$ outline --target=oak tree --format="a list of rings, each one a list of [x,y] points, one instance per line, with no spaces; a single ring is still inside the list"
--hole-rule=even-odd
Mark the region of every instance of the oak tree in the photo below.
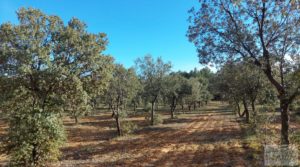
[[[293,100],[300,94],[300,86],[298,81],[288,79],[289,77],[293,78],[299,71],[299,39],[300,17],[299,13],[300,9],[300,2],[293,0],[284,0],[280,1],[266,0],[259,1],[247,0],[240,0],[236,1],[226,0],[200,0],[200,9],[191,9],[190,25],[187,34],[190,41],[194,43],[197,48],[199,55],[200,63],[221,63],[230,60],[241,60],[245,59],[249,60],[256,66],[261,69],[271,83],[276,88],[280,102],[281,114],[281,140],[282,144],[289,144],[289,113],[288,109]]]

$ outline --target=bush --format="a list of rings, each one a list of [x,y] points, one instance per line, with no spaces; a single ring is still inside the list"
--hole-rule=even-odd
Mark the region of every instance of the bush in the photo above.
[[[264,105],[260,107],[258,111],[262,113],[269,112],[275,112],[276,110],[276,108],[274,106]]]
[[[124,119],[122,118],[127,118],[129,113],[127,111],[123,110],[124,111],[119,111],[119,118]]]
[[[58,114],[50,113],[46,113],[39,110],[27,111],[22,111],[10,113],[9,122],[10,127],[8,133],[8,137],[5,141],[5,148],[9,153],[11,158],[10,163],[11,166],[46,166],[46,162],[56,161],[60,154],[59,148],[63,143],[65,139],[65,135],[63,127],[62,122],[59,118]]]
[[[163,122],[162,116],[161,115],[156,113],[155,115],[154,113],[154,125],[162,124]],[[151,123],[151,113],[147,113],[145,117],[146,121],[150,123]]]
[[[144,109],[143,110],[143,111],[148,113],[151,112],[151,104],[147,103],[149,104],[145,105]]]
[[[137,126],[135,123],[128,121],[124,121],[124,123],[123,121],[121,125],[122,127],[122,131],[124,135],[130,134],[134,132],[136,130],[137,130],[138,127]]]

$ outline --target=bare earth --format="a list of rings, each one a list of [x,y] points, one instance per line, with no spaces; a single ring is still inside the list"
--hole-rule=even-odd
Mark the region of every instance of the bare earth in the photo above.
[[[170,116],[166,115],[165,124],[151,128],[143,128],[129,137],[113,138],[115,134],[115,130],[111,128],[114,124],[109,114],[91,118],[82,122],[80,126],[67,128],[70,130],[68,147],[63,150],[63,157],[60,166],[148,166],[176,166],[180,167],[185,166],[209,166],[213,167],[220,166],[250,166],[251,162],[246,161],[247,153],[241,142],[241,130],[236,118],[230,110],[226,110],[225,106],[218,103],[210,103],[207,107],[198,113],[194,114],[181,114],[178,119],[174,120],[166,119]],[[132,118],[131,120],[143,127],[144,117]]]
[[[173,167],[196,166],[225,167],[252,166],[251,159],[247,156],[250,152],[247,147],[243,146],[241,129],[235,115],[222,104],[212,102],[206,107],[201,109],[195,113],[180,114],[176,120],[169,120],[169,115],[164,115],[164,124],[152,127],[146,127],[145,122],[143,117],[129,118],[140,126],[140,130],[129,136],[121,137],[116,137],[116,133],[114,127],[114,123],[109,113],[96,116],[92,116],[81,119],[80,125],[74,125],[72,120],[66,120],[65,124],[68,136],[68,141],[66,145],[62,150],[63,154],[60,162],[50,166],[59,166],[63,167],[72,166],[96,167],[107,166],[126,166],[130,167],[141,166],[149,167],[153,166],[169,166]]]

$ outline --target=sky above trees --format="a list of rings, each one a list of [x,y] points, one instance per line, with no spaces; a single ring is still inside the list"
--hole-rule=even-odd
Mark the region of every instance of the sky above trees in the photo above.
[[[197,4],[197,0],[143,0],[130,0],[122,1],[116,0],[86,1],[86,2],[70,0],[46,0],[42,1],[34,0],[23,1],[15,0],[0,0],[0,23],[9,21],[13,23],[17,23],[17,17],[15,13],[20,7],[30,7],[37,8],[50,15],[59,15],[66,23],[71,17],[76,17],[85,22],[88,26],[88,31],[95,33],[100,32],[104,32],[108,34],[109,44],[106,53],[111,55],[115,58],[117,63],[121,63],[128,67],[133,66],[136,58],[149,54],[155,57],[161,56],[164,60],[172,62],[173,70],[183,70],[188,71],[197,68],[202,68],[198,61],[196,50],[192,43],[189,43],[186,36],[186,32],[188,25],[188,10]]]

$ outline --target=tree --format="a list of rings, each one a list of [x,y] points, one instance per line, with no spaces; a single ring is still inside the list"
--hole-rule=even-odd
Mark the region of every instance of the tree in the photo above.
[[[199,107],[202,102],[205,102],[206,105],[210,99],[211,101],[212,95],[210,92],[213,92],[213,89],[211,88],[210,79],[211,81],[214,76],[214,73],[207,67],[204,68],[200,70],[197,70],[196,68],[187,73],[188,72],[182,72],[180,71],[177,73],[184,77],[188,79],[193,78],[197,78],[200,83],[200,88],[201,88],[200,92],[200,96],[197,102],[199,105]]]
[[[171,119],[174,119],[174,113],[179,100],[179,99],[183,98],[184,95],[185,97],[185,93],[183,87],[183,86],[185,79],[185,78],[178,74],[170,74],[172,75],[168,75],[164,80],[163,89],[163,93],[162,93],[166,99],[166,100],[170,107]]]
[[[248,108],[249,102],[251,103],[252,111],[254,117],[256,116],[255,103],[257,99],[261,94],[263,90],[263,81],[266,79],[261,74],[260,70],[253,68],[253,65],[246,62],[227,62],[221,69],[218,73],[219,81],[218,80],[219,87],[219,91],[223,93],[226,99],[230,101],[237,109],[237,112],[240,117],[246,116],[246,122],[250,122],[250,114]],[[240,103],[241,101],[244,107],[244,113],[240,115]]]
[[[287,79],[292,78],[299,72],[299,56],[299,37],[300,19],[299,10],[300,2],[292,0],[275,1],[269,0],[259,1],[245,0],[241,1],[219,0],[205,1],[207,0],[200,0],[200,10],[191,9],[190,24],[188,31],[189,40],[194,43],[198,50],[200,62],[205,63],[213,62],[216,63],[221,63],[227,60],[239,60],[246,59],[261,69],[268,79],[277,90],[281,111],[281,143],[289,145],[289,113],[288,108],[291,103],[300,93],[300,84],[294,80]]]
[[[189,80],[185,78],[183,78],[182,82],[181,80],[180,96],[178,96],[178,100],[177,100],[178,102],[181,106],[181,110],[184,111],[184,104],[186,104],[186,97],[190,95],[191,93],[191,88],[192,90],[190,83],[189,85]],[[179,74],[181,75],[180,72]]]
[[[143,89],[143,85],[139,82],[141,81],[137,81],[140,83],[137,85],[136,86],[137,92],[135,96],[133,98],[132,96],[131,103],[133,105],[133,109],[135,113],[136,109],[138,106],[139,105],[142,103]]]
[[[199,100],[200,102],[201,90],[201,84],[197,78],[191,78],[188,80],[189,92],[185,98],[185,102],[187,103],[189,111],[190,111],[192,106],[194,106],[194,111],[196,108],[196,104]]]
[[[5,23],[0,26],[0,57],[1,85],[0,89],[1,93],[9,93],[6,97],[2,96],[0,104],[3,111],[8,114],[9,122],[8,136],[5,142],[6,150],[10,154],[12,166],[45,166],[47,161],[57,160],[59,153],[59,147],[63,144],[64,138],[64,130],[59,115],[66,106],[67,102],[64,95],[75,94],[76,98],[82,96],[86,96],[89,92],[87,88],[81,85],[91,85],[96,79],[91,75],[95,73],[102,78],[99,82],[104,82],[108,80],[108,73],[113,59],[102,54],[107,42],[105,34],[91,34],[86,31],[86,25],[76,18],[71,19],[66,26],[58,16],[49,16],[36,9],[28,8],[30,9],[21,8],[17,13],[19,21],[19,25],[13,25],[9,23]],[[73,102],[71,107],[80,108],[86,103],[79,103]],[[74,87],[79,88],[80,91],[75,92]],[[102,90],[107,83],[102,83]],[[102,62],[106,62],[105,66]]]
[[[74,119],[76,125],[79,121],[79,117],[89,112],[91,108],[91,107],[89,103],[90,97],[85,90],[84,91],[82,80],[81,82],[80,78],[74,76],[68,80],[64,81],[65,88],[69,90],[63,97],[65,105],[64,107],[67,112],[71,114],[71,115]]]
[[[164,63],[162,59],[160,57],[155,60],[149,55],[146,56],[142,58],[139,58],[135,61],[136,67],[138,73],[142,83],[144,86],[144,95],[147,99],[147,101],[149,100],[151,104],[151,124],[154,125],[154,108],[155,103],[158,99],[158,97],[162,91],[163,79],[170,71],[171,67],[171,63]]]
[[[123,107],[122,106],[127,103],[126,102],[131,100],[134,96],[135,97],[138,91],[139,85],[140,84],[134,70],[131,68],[127,70],[121,65],[117,64],[113,73],[113,79],[111,80],[110,85],[106,92],[106,95],[105,95],[112,111],[112,115],[115,119],[117,127],[118,135],[123,136],[121,123],[120,119],[126,114]]]
[[[212,96],[208,89],[209,83],[209,78],[210,80],[211,76],[206,76],[205,72],[204,74],[202,69],[200,72],[201,75],[197,77],[198,80],[200,84],[200,97],[198,103],[199,103],[199,107],[203,102],[206,104],[208,104],[208,100],[209,102],[212,98]]]

